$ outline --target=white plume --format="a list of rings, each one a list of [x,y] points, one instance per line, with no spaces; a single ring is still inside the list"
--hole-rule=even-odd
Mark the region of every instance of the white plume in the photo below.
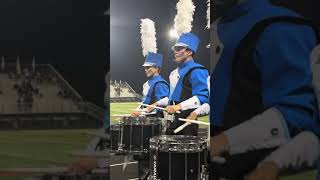
[[[142,50],[144,56],[146,56],[148,53],[149,52],[157,53],[157,47],[156,36],[155,23],[151,20],[147,18],[145,19],[141,19],[141,28],[140,32],[141,34]]]
[[[179,0],[179,1],[176,6],[177,10],[177,15],[175,16],[174,23],[174,28],[177,32],[179,36],[183,33],[187,33],[191,31],[192,27],[193,17],[195,9],[195,6],[192,0]]]
[[[210,29],[210,0],[208,0],[207,3],[207,24],[206,28],[209,29]]]

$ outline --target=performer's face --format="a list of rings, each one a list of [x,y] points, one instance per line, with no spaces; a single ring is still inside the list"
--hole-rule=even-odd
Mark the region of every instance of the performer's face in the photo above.
[[[188,49],[186,47],[176,46],[178,47],[174,47],[175,62],[176,61],[178,63],[183,63],[191,54],[191,52],[186,50]]]
[[[145,69],[146,76],[149,78],[149,77],[153,77],[154,75],[158,73],[158,68],[154,66],[146,66]]]

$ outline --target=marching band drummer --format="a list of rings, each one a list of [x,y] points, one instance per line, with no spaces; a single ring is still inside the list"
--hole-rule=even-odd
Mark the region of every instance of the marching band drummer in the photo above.
[[[181,126],[184,122],[177,120],[180,118],[186,118],[194,110],[203,104],[208,102],[209,92],[207,82],[209,75],[208,70],[204,67],[194,61],[194,57],[198,47],[199,42],[199,38],[195,35],[191,33],[183,33],[179,38],[176,44],[171,48],[174,52],[175,56],[175,62],[179,65],[175,70],[171,72],[169,79],[170,79],[170,93],[169,98],[164,98],[156,102],[154,105],[159,106],[164,106],[169,105],[166,109],[167,112],[175,115],[175,119],[172,123],[167,130],[166,134],[171,135],[175,134],[174,131],[177,127]],[[180,132],[178,134],[188,135],[192,135],[196,136],[198,132],[198,125],[192,123]],[[177,111],[181,111],[181,113],[176,113]]]
[[[146,77],[150,79],[148,81],[144,83],[143,88],[143,99],[142,103],[150,105],[159,100],[163,98],[165,98],[169,96],[169,86],[168,84],[160,74],[161,68],[162,66],[163,56],[160,54],[149,52],[145,60],[145,62],[142,66],[145,68]],[[139,116],[141,115],[141,111],[134,111],[131,115],[135,117]],[[158,117],[162,117],[162,113],[158,110],[156,116]],[[147,108],[145,109],[147,113],[151,111],[153,109],[151,108]]]
[[[146,75],[149,80],[143,84],[143,99],[142,103],[149,105],[161,99],[169,96],[169,86],[167,82],[163,78],[160,74],[161,69],[163,60],[163,55],[151,52],[148,52],[145,62],[142,66],[146,69],[145,70]],[[146,179],[149,171],[149,158],[147,153],[146,155],[134,156],[134,159],[138,161],[138,169],[139,179]],[[153,110],[153,108],[148,107],[144,108],[145,112],[141,111],[135,111],[131,114],[134,118],[144,114],[150,116],[163,117],[162,111],[156,110],[156,114],[148,115],[149,112]]]

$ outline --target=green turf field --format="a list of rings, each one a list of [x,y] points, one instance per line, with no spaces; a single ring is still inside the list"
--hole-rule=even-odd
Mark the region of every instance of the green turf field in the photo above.
[[[21,131],[0,131],[0,168],[37,168],[56,167],[60,167],[68,165],[72,159],[71,152],[84,150],[86,147],[91,137],[83,134],[83,132],[90,131],[97,131],[95,130],[85,130],[39,130],[29,131],[25,130]],[[21,180],[26,177],[0,177],[1,180]]]
[[[131,103],[110,103],[110,112],[111,116],[114,115],[125,114],[129,114],[133,111],[130,109],[135,109],[138,105],[137,103],[133,103],[129,102]],[[301,174],[293,176],[289,176],[281,178],[281,180],[315,180],[315,176],[316,176],[314,171],[310,171],[310,172],[301,173]],[[208,116],[205,116],[200,118],[201,121],[208,122]],[[111,118],[111,122],[114,123],[119,121],[115,119],[117,118]]]

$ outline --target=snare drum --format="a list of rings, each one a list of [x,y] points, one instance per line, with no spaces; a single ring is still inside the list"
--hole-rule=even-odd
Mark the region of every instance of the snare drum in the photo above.
[[[149,140],[151,137],[160,135],[162,130],[161,120],[160,122],[159,118],[153,117],[123,117],[120,127],[121,135],[119,142],[118,147],[119,150],[125,153],[135,154],[146,153],[149,151],[149,144],[150,146]]]
[[[174,135],[172,136],[166,135],[150,138],[150,175],[149,179],[156,180],[204,180],[208,178],[206,170],[207,166],[207,157],[208,155],[206,139],[204,138],[192,136]]]

